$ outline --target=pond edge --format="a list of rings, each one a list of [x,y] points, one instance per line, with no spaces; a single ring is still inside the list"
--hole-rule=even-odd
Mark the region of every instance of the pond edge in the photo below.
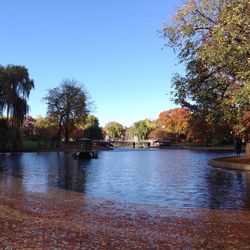
[[[250,171],[250,164],[235,163],[233,162],[223,161],[223,159],[227,159],[232,157],[225,157],[223,158],[215,158],[208,160],[208,164],[214,166],[212,167],[217,167],[229,169],[241,170],[246,171]]]

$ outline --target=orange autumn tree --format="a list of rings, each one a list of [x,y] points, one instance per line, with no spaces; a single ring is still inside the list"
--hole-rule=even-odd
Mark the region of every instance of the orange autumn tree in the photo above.
[[[176,139],[176,134],[174,133],[167,132],[167,131],[161,128],[156,128],[156,129],[150,132],[148,136],[148,138],[155,140],[170,140],[175,141]]]
[[[186,135],[188,131],[190,125],[191,115],[189,111],[185,108],[175,108],[167,111],[161,112],[157,121],[157,122],[166,132],[180,134],[178,135],[184,134]]]

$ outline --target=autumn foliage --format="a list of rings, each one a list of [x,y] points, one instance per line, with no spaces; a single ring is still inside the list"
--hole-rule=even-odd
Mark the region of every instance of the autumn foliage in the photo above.
[[[158,128],[150,132],[148,137],[151,139],[158,140],[174,140],[175,142],[176,138],[176,134],[174,133],[170,133],[165,130],[161,128]]]
[[[175,108],[167,111],[161,112],[157,121],[160,126],[167,132],[181,134],[186,134],[188,130],[190,122],[191,116],[188,110],[184,108]]]

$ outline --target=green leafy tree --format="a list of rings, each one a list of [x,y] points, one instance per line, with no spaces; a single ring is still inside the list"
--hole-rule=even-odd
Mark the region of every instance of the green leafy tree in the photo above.
[[[149,133],[157,127],[156,123],[151,121],[147,119],[146,119],[134,123],[132,127],[132,131],[133,137],[137,136],[139,140],[144,140],[148,138]]]
[[[62,134],[64,132],[65,141],[66,145],[69,141],[69,137],[75,126],[75,124],[79,123],[84,120],[88,113],[88,100],[86,91],[84,91],[82,87],[78,86],[77,81],[73,80],[65,79],[60,86],[49,90],[48,95],[44,98],[48,106],[47,111],[48,116],[57,121],[58,132],[57,135],[57,147],[59,147]]]
[[[98,118],[93,115],[88,115],[85,120],[83,128],[84,130],[84,135],[89,138],[93,140],[102,139],[102,130],[99,124],[99,122]]]
[[[10,150],[19,150],[21,146],[21,138],[20,129],[23,123],[25,116],[28,112],[29,108],[27,101],[29,97],[30,92],[34,87],[34,82],[30,79],[28,71],[24,66],[12,65],[7,65],[6,67],[0,66],[0,116],[5,112],[8,122],[10,126],[8,137],[8,141]]]
[[[46,146],[49,141],[51,142],[51,146],[54,146],[54,143],[57,138],[57,124],[56,120],[51,119],[53,118],[39,116],[35,121],[34,126],[34,138],[37,139],[38,143],[38,147],[40,147],[42,143]]]
[[[93,115],[87,115],[87,116],[84,121],[76,125],[76,126],[73,132],[73,138],[74,140],[78,140],[83,137],[86,137],[90,139],[95,140],[101,139],[103,138],[102,134],[102,130],[99,124],[99,122],[98,118]]]
[[[179,49],[179,57],[181,61],[190,61],[195,58],[201,59],[203,63],[217,71],[227,74],[223,77],[228,77],[237,78],[238,81],[249,79],[250,74],[249,63],[249,54],[250,48],[249,41],[250,21],[249,14],[250,8],[248,0],[215,0],[211,1],[203,0],[189,0],[179,9],[174,17],[172,25],[166,25],[164,31],[165,36],[169,39],[169,45]]]
[[[117,122],[109,122],[104,128],[104,130],[108,135],[111,139],[120,138],[125,135],[125,130],[122,124],[121,124]]]
[[[216,0],[212,1],[202,0],[188,0],[177,12],[171,25],[165,25],[164,34],[168,41],[168,45],[172,46],[178,53],[179,61],[185,64],[187,72],[185,76],[177,75],[173,78],[174,94],[175,102],[189,108],[193,112],[197,113],[212,124],[222,124],[229,121],[238,127],[239,118],[250,109],[250,61],[249,57],[250,53],[250,45],[249,41],[250,27],[250,8],[248,0]]]

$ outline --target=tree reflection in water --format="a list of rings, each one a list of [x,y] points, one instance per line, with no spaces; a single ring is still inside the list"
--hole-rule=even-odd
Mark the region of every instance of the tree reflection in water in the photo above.
[[[95,197],[100,197],[122,201],[127,201],[142,204],[157,204],[178,207],[188,207],[222,209],[250,209],[250,173],[241,171],[228,170],[211,167],[206,163],[209,158],[222,156],[222,154],[184,150],[151,150],[122,150],[106,151],[100,152],[98,159],[86,160],[73,160],[71,153],[28,153],[9,155],[0,155],[0,184],[5,188],[0,190],[1,194],[10,193],[41,192],[45,194],[50,189],[57,188],[84,193],[88,196]]]

